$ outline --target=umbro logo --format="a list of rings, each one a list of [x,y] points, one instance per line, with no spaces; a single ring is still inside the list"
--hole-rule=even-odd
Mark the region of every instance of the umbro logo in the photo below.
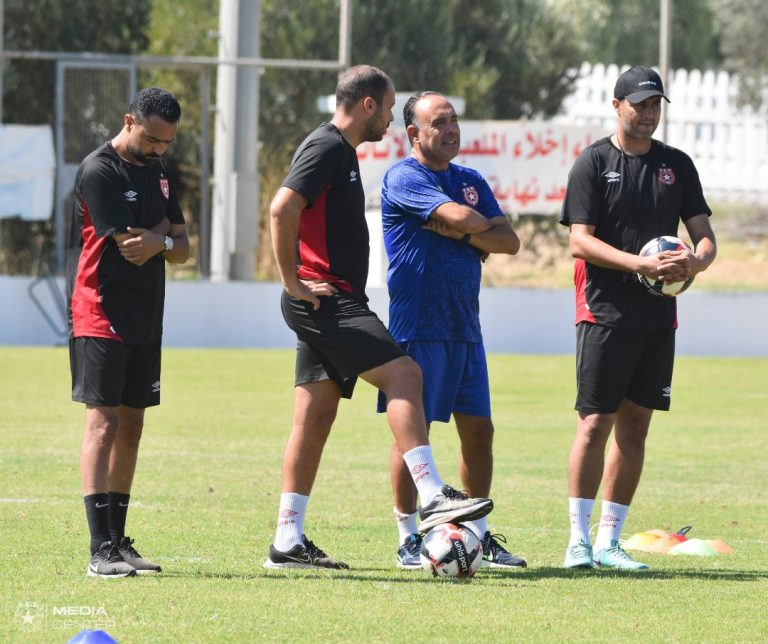
[[[353,170],[354,171],[350,171],[350,182],[357,182],[358,178],[358,173]]]
[[[279,516],[285,518],[286,518],[297,515],[298,513],[297,512],[289,509],[285,509],[281,511],[280,510]]]
[[[621,179],[621,174],[613,171],[609,171],[603,175],[607,180],[608,183],[613,182],[617,182]]]
[[[137,200],[138,193],[136,191],[130,190],[124,193],[124,195],[126,201],[131,202],[136,202]]]
[[[413,477],[414,483],[416,483],[423,478],[431,475],[431,474],[426,463],[422,463],[414,466],[411,470]]]

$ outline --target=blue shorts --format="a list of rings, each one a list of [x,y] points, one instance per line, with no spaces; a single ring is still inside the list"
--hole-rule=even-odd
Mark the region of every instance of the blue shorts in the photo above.
[[[449,422],[452,413],[490,418],[491,412],[488,372],[485,351],[482,343],[469,343],[450,341],[414,341],[401,344],[406,353],[416,361],[422,369],[423,379],[423,394],[426,422],[430,423],[434,421]],[[377,411],[382,412],[386,410],[386,399],[380,391]]]

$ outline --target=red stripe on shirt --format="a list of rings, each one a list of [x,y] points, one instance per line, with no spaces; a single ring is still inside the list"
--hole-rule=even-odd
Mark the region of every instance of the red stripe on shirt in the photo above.
[[[327,224],[326,201],[330,186],[326,187],[311,207],[307,208],[301,213],[299,237],[299,253],[300,265],[298,269],[298,277],[302,279],[327,281],[348,292],[354,291],[349,283],[332,274],[330,267],[330,258],[327,246]]]
[[[82,207],[83,214],[82,245],[71,301],[73,333],[74,337],[102,337],[122,341],[121,337],[114,330],[102,307],[99,286],[98,270],[99,262],[108,238],[104,237],[98,238],[86,204],[83,200]]]
[[[586,262],[582,259],[576,259],[574,265],[574,276],[576,307],[576,323],[585,322],[596,324],[597,320],[588,308],[586,292]]]

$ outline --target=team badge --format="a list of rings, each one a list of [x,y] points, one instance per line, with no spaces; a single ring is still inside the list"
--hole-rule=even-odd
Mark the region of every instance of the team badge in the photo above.
[[[169,200],[169,183],[167,177],[161,177],[159,181],[161,190],[165,198]]]
[[[666,185],[672,185],[676,182],[676,177],[674,172],[671,168],[663,167],[658,170],[658,181]]]
[[[474,186],[468,186],[463,188],[463,194],[466,202],[471,206],[476,206],[479,201],[479,196],[477,191]]]

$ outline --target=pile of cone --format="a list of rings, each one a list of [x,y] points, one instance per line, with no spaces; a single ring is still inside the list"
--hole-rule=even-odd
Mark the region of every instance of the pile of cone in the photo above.
[[[695,538],[687,538],[687,534],[692,526],[685,526],[675,533],[668,533],[662,530],[652,530],[637,533],[622,543],[622,547],[627,550],[633,550],[651,553],[675,555],[679,554],[705,556],[713,556],[717,554],[728,554],[733,552],[733,548],[721,540],[707,540]]]

